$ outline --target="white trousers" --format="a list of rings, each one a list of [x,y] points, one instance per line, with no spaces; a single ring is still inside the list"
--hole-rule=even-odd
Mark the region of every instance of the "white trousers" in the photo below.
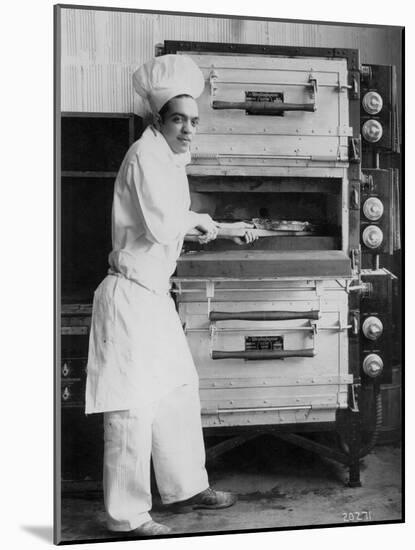
[[[199,391],[197,385],[183,385],[148,405],[124,411],[106,412],[104,416],[104,460],[103,477],[104,499],[108,529],[115,531],[126,531],[133,530],[152,518],[148,515],[152,505],[150,481],[150,458],[152,457],[156,480],[162,502],[166,504],[187,499],[206,489],[209,485],[205,464],[205,452],[201,424]]]

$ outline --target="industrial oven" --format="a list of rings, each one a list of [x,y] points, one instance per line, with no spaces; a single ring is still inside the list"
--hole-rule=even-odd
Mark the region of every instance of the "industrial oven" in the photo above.
[[[379,385],[391,379],[391,288],[394,275],[382,266],[382,259],[399,247],[398,176],[397,167],[380,168],[385,155],[399,153],[394,67],[361,65],[357,49],[301,48],[182,42],[165,42],[159,53],[188,54],[204,72],[205,89],[198,101],[200,122],[192,148],[192,159],[188,173],[193,211],[206,212],[223,224],[217,240],[202,246],[189,234],[179,259],[173,289],[182,323],[199,373],[203,426],[209,432],[232,434],[222,448],[227,448],[244,440],[240,433],[254,435],[268,430],[292,442],[335,459],[349,467],[349,484],[360,485],[359,460],[370,449],[371,441],[362,441],[361,410],[362,387],[373,385],[378,423],[380,415]],[[260,238],[253,243],[240,245],[232,239],[242,233],[228,224],[240,221],[251,222]],[[324,445],[302,432],[330,430],[338,434],[339,446]]]

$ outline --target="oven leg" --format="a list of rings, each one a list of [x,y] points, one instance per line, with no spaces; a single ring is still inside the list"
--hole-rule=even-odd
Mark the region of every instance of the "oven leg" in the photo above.
[[[351,487],[361,487],[360,474],[360,460],[361,438],[361,416],[359,411],[349,410],[348,415],[349,434],[348,441],[350,457],[349,468],[349,478],[348,485]]]

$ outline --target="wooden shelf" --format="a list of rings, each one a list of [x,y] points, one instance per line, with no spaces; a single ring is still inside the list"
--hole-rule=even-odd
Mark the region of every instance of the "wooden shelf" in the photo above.
[[[118,172],[106,171],[62,171],[61,173],[62,177],[75,178],[116,178]]]

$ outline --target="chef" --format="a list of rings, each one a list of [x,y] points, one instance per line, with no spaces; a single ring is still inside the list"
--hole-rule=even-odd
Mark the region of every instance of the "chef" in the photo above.
[[[140,536],[156,536],[171,533],[171,528],[151,520],[150,459],[152,459],[159,493],[164,504],[181,502],[194,508],[223,508],[233,505],[236,499],[231,493],[216,491],[209,487],[202,433],[197,373],[169,289],[169,278],[173,274],[186,232],[196,227],[201,233],[200,241],[205,243],[216,238],[218,227],[209,215],[192,212],[185,166],[190,160],[189,148],[199,120],[196,99],[203,92],[204,76],[191,58],[183,55],[165,55],[149,61],[133,74],[135,92],[150,103],[156,122],[147,128],[140,139],[131,146],[124,159],[115,182],[112,213],[112,235],[113,249],[109,256],[110,269],[106,277],[95,291],[90,336],[86,391],[86,414],[104,412],[104,441],[103,489],[108,530]]]

